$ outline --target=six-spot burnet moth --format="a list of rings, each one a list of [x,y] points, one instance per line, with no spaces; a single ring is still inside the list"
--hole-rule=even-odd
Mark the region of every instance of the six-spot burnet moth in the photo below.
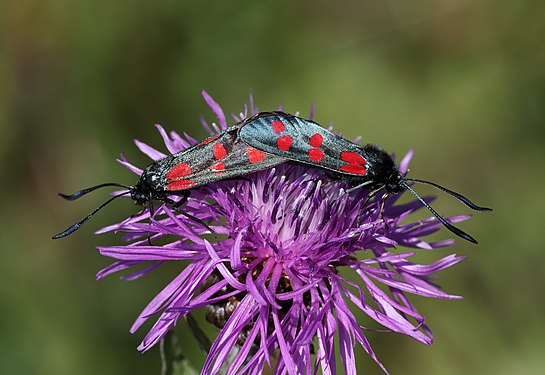
[[[117,183],[106,183],[81,190],[71,195],[59,194],[65,199],[74,200],[96,189],[109,186],[123,187],[128,190],[110,198],[81,220],[52,238],[56,239],[65,237],[78,229],[97,212],[116,198],[130,194],[131,198],[139,205],[150,204],[154,200],[180,205],[184,203],[189,194],[188,190],[221,180],[237,177],[269,168],[288,161],[306,164],[336,172],[350,186],[347,193],[362,187],[371,191],[370,197],[383,188],[387,194],[395,194],[408,189],[445,227],[458,236],[476,244],[477,242],[473,237],[451,224],[439,214],[413,190],[409,183],[421,183],[431,185],[455,197],[471,208],[478,211],[490,211],[490,208],[479,207],[460,194],[429,181],[409,178],[400,172],[390,155],[377,146],[369,144],[363,146],[349,141],[324,129],[315,122],[281,112],[262,112],[239,123],[214,136],[210,137],[202,142],[185,150],[150,164],[133,187]],[[183,197],[176,203],[168,197],[175,195]]]
[[[348,183],[350,187],[347,192],[360,188],[364,188],[372,191],[371,195],[383,188],[387,194],[394,194],[406,190],[412,193],[445,227],[458,236],[476,244],[477,242],[473,237],[451,224],[439,214],[412,189],[409,183],[421,183],[431,185],[455,197],[469,207],[477,211],[488,211],[492,209],[478,206],[460,194],[429,181],[409,178],[400,172],[390,155],[377,146],[369,144],[363,146],[349,141],[324,129],[315,122],[280,112],[261,113],[261,115],[248,122],[239,131],[240,138],[249,145],[268,154],[273,154],[297,162],[329,170],[340,174],[341,178]]]
[[[116,183],[105,183],[81,190],[71,195],[59,193],[62,198],[72,201],[97,189],[105,187],[119,187],[128,189],[112,197],[98,207],[88,215],[62,232],[52,237],[54,239],[66,237],[78,229],[102,208],[117,198],[128,195],[132,198],[137,205],[149,205],[155,200],[174,204],[178,206],[184,203],[188,197],[190,189],[197,188],[212,182],[233,178],[269,168],[288,160],[275,154],[268,154],[252,147],[241,141],[238,135],[239,128],[254,118],[249,118],[183,151],[166,157],[151,164],[144,170],[136,184],[132,186]],[[178,202],[172,201],[171,196],[182,196]],[[180,212],[193,220],[197,219],[182,211]]]

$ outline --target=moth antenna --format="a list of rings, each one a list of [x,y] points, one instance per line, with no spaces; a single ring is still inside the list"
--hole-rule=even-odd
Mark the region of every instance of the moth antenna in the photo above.
[[[61,193],[58,193],[58,195],[67,200],[72,201],[77,199],[95,190],[100,188],[112,186],[125,188],[131,191],[132,187],[123,184],[115,183],[104,183],[98,185],[83,189],[74,193],[70,195],[65,194]]]
[[[404,188],[411,192],[445,227],[458,236],[469,241],[473,243],[478,244],[478,242],[471,236],[460,229],[456,227],[451,224],[440,215],[422,198],[407,184],[402,180],[401,184]]]
[[[104,207],[110,203],[114,200],[122,196],[126,195],[130,193],[130,191],[127,191],[112,197],[105,202],[99,206],[88,215],[62,232],[53,236],[52,239],[59,239],[65,237],[69,235],[77,230],[95,214]],[[98,188],[97,186],[93,188]],[[92,187],[88,189],[93,189]]]
[[[462,202],[467,206],[472,209],[478,211],[492,211],[491,208],[482,207],[478,206],[470,201],[469,199],[462,195],[453,191],[433,182],[418,179],[406,178],[406,180],[418,183],[427,184],[433,186],[442,191],[456,198]]]

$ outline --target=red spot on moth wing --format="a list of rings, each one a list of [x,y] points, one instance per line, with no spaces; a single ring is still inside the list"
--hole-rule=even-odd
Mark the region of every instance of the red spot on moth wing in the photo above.
[[[222,162],[218,162],[214,164],[210,167],[210,170],[219,174],[220,174],[224,171],[225,167],[225,164]]]
[[[173,167],[165,176],[168,179],[172,180],[180,178],[185,176],[191,173],[192,171],[191,167],[186,163],[180,163]]]
[[[172,191],[176,191],[189,189],[196,185],[195,181],[189,180],[176,180],[169,182],[167,185],[167,190]]]
[[[217,136],[214,136],[210,138],[205,140],[198,145],[204,145],[214,141],[218,138],[219,138],[219,135],[215,135]]]
[[[271,126],[276,134],[279,134],[285,131],[285,125],[279,120],[274,120],[271,124]]]
[[[293,141],[293,138],[290,136],[286,136],[288,135],[278,138],[277,142],[277,146],[280,150],[287,151],[289,150]]]
[[[321,146],[323,142],[323,137],[321,134],[317,133],[310,137],[310,145],[313,147],[317,148]]]
[[[354,152],[341,152],[341,159],[346,162],[351,163],[362,164],[366,164],[366,160],[359,154]]]
[[[225,157],[227,154],[227,152],[225,148],[222,143],[218,143],[214,145],[213,150],[214,157],[217,159],[221,159]]]
[[[265,152],[256,149],[251,147],[247,147],[246,152],[249,158],[250,163],[256,163],[264,160],[266,156]]]
[[[320,150],[316,148],[315,148],[308,150],[308,155],[311,160],[317,162],[321,161],[324,157],[324,153]]]
[[[340,170],[350,174],[365,175],[366,171],[365,167],[359,164],[352,163],[344,166],[340,167]]]

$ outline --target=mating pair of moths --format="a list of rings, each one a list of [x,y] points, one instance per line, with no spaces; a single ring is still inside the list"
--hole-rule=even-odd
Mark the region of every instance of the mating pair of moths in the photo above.
[[[463,196],[432,182],[408,178],[399,171],[390,155],[375,145],[358,145],[328,131],[312,121],[281,112],[262,112],[243,121],[185,150],[152,163],[145,169],[136,184],[132,186],[115,183],[106,183],[81,190],[71,195],[59,194],[65,199],[74,200],[98,188],[109,186],[123,187],[129,190],[109,199],[87,216],[64,231],[54,236],[53,239],[65,237],[77,230],[99,210],[116,198],[129,194],[136,204],[141,205],[149,204],[154,200],[181,205],[187,200],[189,190],[212,182],[246,175],[250,173],[267,169],[286,162],[295,162],[333,171],[350,186],[348,192],[361,188],[370,190],[372,195],[384,188],[386,194],[395,194],[405,190],[410,191],[446,227],[456,235],[474,243],[478,243],[473,237],[452,225],[430,207],[411,187],[408,182],[427,183],[455,197],[471,208],[478,211],[488,211],[492,209],[477,206]],[[177,203],[168,198],[173,195],[178,195],[183,198]]]

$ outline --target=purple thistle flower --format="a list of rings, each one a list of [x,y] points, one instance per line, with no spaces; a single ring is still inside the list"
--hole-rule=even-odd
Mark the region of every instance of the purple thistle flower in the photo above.
[[[201,307],[207,307],[207,319],[220,328],[202,369],[202,374],[215,374],[231,355],[232,362],[226,374],[260,374],[266,364],[278,374],[316,373],[320,369],[325,374],[336,373],[335,336],[337,332],[342,363],[347,374],[356,374],[354,347],[358,344],[387,372],[373,351],[354,313],[359,310],[387,330],[405,334],[427,345],[432,344],[433,336],[425,321],[408,299],[409,294],[455,300],[462,297],[445,293],[431,282],[435,273],[461,261],[465,258],[449,255],[430,265],[420,265],[409,261],[418,249],[429,250],[450,245],[455,241],[426,242],[422,237],[438,230],[440,223],[433,218],[407,223],[408,216],[423,206],[417,201],[397,205],[399,195],[373,198],[361,209],[369,194],[362,188],[346,195],[343,182],[330,180],[322,170],[296,165],[284,164],[240,179],[213,183],[192,191],[190,198],[182,207],[185,212],[210,224],[210,228],[223,239],[211,242],[203,238],[210,230],[165,204],[157,208],[151,218],[148,210],[98,232],[117,231],[125,233],[127,245],[98,247],[101,254],[118,260],[97,274],[97,279],[125,269],[137,269],[123,279],[132,280],[146,275],[167,261],[189,260],[189,264],[144,309],[131,328],[132,333],[151,317],[158,319],[138,348],[141,352],[150,349],[177,323],[178,319]],[[176,153],[198,142],[189,136],[166,131],[157,125],[169,153]],[[228,127],[222,108],[204,91],[204,98],[218,119],[218,124],[208,124],[201,118],[202,125],[212,135]],[[136,140],[137,147],[154,161],[166,155]],[[257,112],[250,96],[250,105],[233,118],[238,121]],[[405,173],[412,155],[410,151],[400,163],[400,171]],[[140,175],[142,170],[132,165],[122,155],[120,163]],[[149,245],[148,234],[155,243],[159,237],[164,245]],[[458,216],[448,220],[454,222],[465,220],[468,216]]]

